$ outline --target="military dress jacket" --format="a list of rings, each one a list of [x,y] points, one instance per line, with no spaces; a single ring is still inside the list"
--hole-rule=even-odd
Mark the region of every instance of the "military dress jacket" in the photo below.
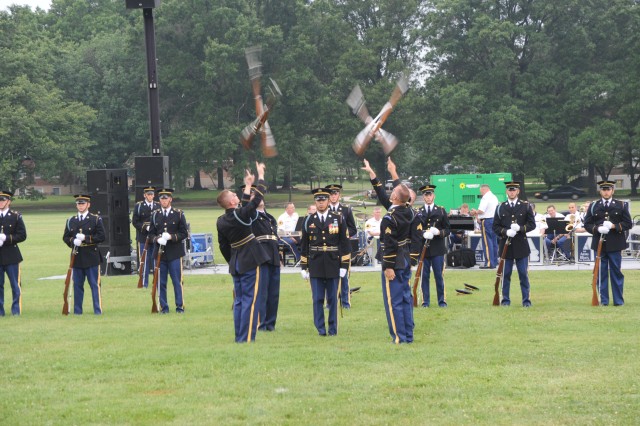
[[[159,248],[157,241],[165,231],[172,236],[164,247],[161,260],[170,261],[185,256],[185,246],[183,241],[189,237],[187,224],[185,216],[182,210],[171,207],[166,217],[165,217],[162,209],[155,210],[152,214],[150,221],[149,238],[156,243],[155,250]],[[157,251],[153,252],[157,255]]]
[[[160,208],[160,204],[154,200],[150,208],[146,201],[146,200],[137,202],[134,208],[132,218],[132,224],[136,230],[136,241],[140,243],[145,243],[148,233],[147,226],[150,226],[151,216],[154,211]]]
[[[415,217],[415,213],[413,209],[407,205],[389,207],[388,213],[383,216],[380,227],[380,251],[383,255],[377,260],[381,260],[382,270],[389,269],[404,269],[411,264],[411,235],[412,223]]]
[[[348,206],[341,203],[339,203],[336,211],[340,213],[343,217],[346,224],[347,230],[348,230],[349,238],[353,238],[357,236],[357,228],[355,220],[352,209]],[[328,209],[332,210],[333,208],[330,204]]]
[[[5,216],[0,219],[0,233],[6,234],[6,239],[0,249],[0,265],[10,265],[19,263],[23,260],[21,253],[17,244],[25,241],[27,236],[26,232],[26,228],[21,215],[19,212],[12,210],[8,210]]]
[[[268,263],[275,266],[280,266],[281,262],[280,251],[277,233],[277,221],[272,215],[265,211],[261,212],[257,211],[256,216],[252,222],[252,227],[253,233],[258,241],[269,255],[269,259]]]
[[[226,209],[224,214],[218,218],[216,226],[218,234],[218,242],[221,253],[229,265],[229,271],[231,275],[241,275],[269,261],[269,254],[256,238],[252,228],[252,223],[256,217],[256,210],[263,198],[266,188],[264,180],[259,180],[255,190],[255,197],[250,201],[236,209],[232,208]]]
[[[423,236],[424,232],[435,226],[440,231],[439,235],[435,235],[430,242],[426,252],[425,257],[443,256],[447,253],[447,243],[450,232],[450,224],[446,210],[442,207],[434,204],[429,214],[424,206],[419,210],[412,223],[411,240],[411,260],[414,265],[418,262],[426,239]]]
[[[584,220],[584,224],[585,230],[593,235],[591,248],[596,252],[601,235],[598,231],[598,227],[602,225],[605,220],[608,220],[614,224],[614,228],[609,231],[603,243],[602,250],[606,252],[611,252],[620,251],[626,249],[628,245],[626,241],[625,232],[632,228],[633,224],[630,214],[628,203],[615,199],[611,199],[609,203],[609,207],[605,208],[603,201],[601,199],[591,203],[587,210]]]
[[[529,256],[530,250],[527,238],[526,233],[536,228],[535,217],[533,210],[528,202],[518,199],[513,209],[507,201],[499,204],[494,215],[493,231],[500,239],[498,254],[501,256],[507,237],[506,233],[514,222],[521,226],[515,237],[510,239],[510,243],[505,256],[506,259],[520,259]]]
[[[301,249],[301,259],[300,264],[303,270],[308,270],[311,278],[338,278],[340,269],[347,269],[350,263],[351,249],[346,222],[341,214],[329,210],[323,224],[317,213],[307,216],[302,226]]]
[[[88,213],[80,222],[77,214],[67,219],[63,236],[63,240],[70,248],[74,248],[74,241],[76,234],[81,233],[85,235],[85,238],[81,245],[77,248],[77,252],[74,263],[74,268],[88,268],[97,266],[103,261],[97,245],[105,241],[105,232],[102,219],[98,214]]]

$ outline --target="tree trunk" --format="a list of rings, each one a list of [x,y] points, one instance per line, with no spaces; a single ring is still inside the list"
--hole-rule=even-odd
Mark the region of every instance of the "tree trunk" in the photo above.
[[[588,169],[588,193],[590,197],[595,197],[598,195],[596,189],[595,180],[596,182],[595,175],[595,167],[593,163],[589,162]]]
[[[217,189],[219,190],[223,190],[224,188],[224,171],[223,167],[217,167]]]
[[[203,188],[201,184],[200,171],[201,170],[196,170],[194,173],[193,188],[191,189],[196,190],[202,190]]]

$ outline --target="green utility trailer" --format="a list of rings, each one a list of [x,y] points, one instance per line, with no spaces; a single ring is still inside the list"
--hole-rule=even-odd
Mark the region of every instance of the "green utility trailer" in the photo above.
[[[506,193],[504,183],[512,180],[512,173],[493,173],[489,174],[464,174],[432,175],[430,179],[430,183],[436,186],[436,198],[435,203],[444,207],[449,211],[452,209],[459,209],[462,203],[467,203],[470,209],[477,208],[481,199],[480,188],[481,184],[488,184],[491,190],[497,197],[500,202],[506,201]]]

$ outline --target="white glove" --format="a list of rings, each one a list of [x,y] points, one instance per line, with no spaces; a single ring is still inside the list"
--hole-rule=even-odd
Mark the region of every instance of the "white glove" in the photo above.
[[[435,227],[431,227],[430,229],[431,233],[435,236],[440,235],[440,230]]]
[[[0,240],[0,247],[2,247],[4,243],[4,240]]]
[[[81,241],[84,241],[85,239],[85,234],[81,233],[77,233],[75,237],[75,239],[77,239]]]
[[[301,275],[304,280],[309,280],[309,274],[308,270],[301,270]]]
[[[608,220],[603,222],[602,226],[609,228],[609,229],[613,229],[614,227],[613,223]]]
[[[6,237],[7,238],[5,234],[4,233],[0,233],[0,241],[2,242],[6,241]]]
[[[509,229],[506,231],[506,235],[511,238],[515,237],[517,233],[516,231],[512,229]]]
[[[73,242],[76,247],[77,247],[81,246],[82,242],[81,240],[76,238]]]
[[[144,228],[146,232],[149,232],[150,226],[151,225],[146,225]]]
[[[167,244],[167,240],[161,237],[157,239],[157,243],[162,246],[165,246]]]
[[[423,237],[428,240],[430,240],[434,238],[434,236],[432,232],[430,231],[426,231],[423,233]]]
[[[166,232],[163,232],[161,236],[161,237],[167,241],[171,240],[172,238],[170,234]]]
[[[605,234],[605,235],[609,233],[610,229],[603,225],[598,227],[598,232],[601,234]]]
[[[511,230],[514,230],[516,232],[520,231],[520,225],[519,225],[516,223],[512,223],[511,226]]]
[[[340,268],[339,273],[339,274],[341,278],[345,277],[347,273],[347,269],[343,268]]]

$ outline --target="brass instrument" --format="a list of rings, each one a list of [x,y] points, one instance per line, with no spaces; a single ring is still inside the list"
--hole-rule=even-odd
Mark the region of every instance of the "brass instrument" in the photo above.
[[[565,231],[570,232],[572,232],[575,227],[576,220],[576,216],[575,214],[572,214],[568,215],[566,220],[570,223],[565,227]]]

